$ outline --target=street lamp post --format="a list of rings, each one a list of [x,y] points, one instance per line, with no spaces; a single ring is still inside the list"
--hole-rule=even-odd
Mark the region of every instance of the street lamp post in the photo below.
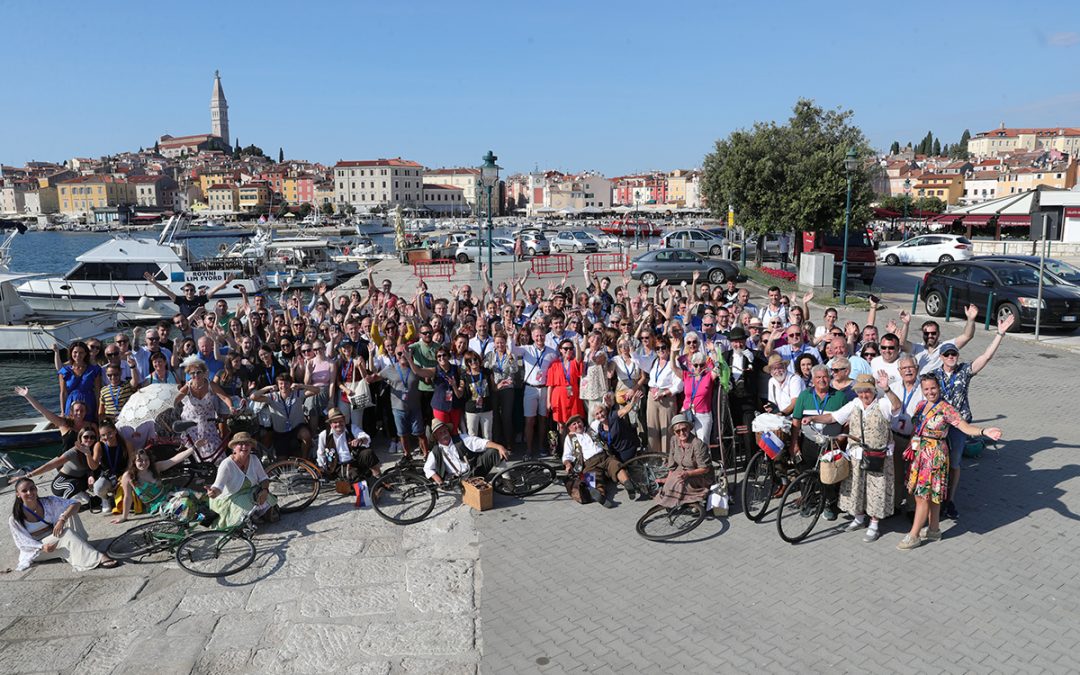
[[[902,240],[906,242],[907,236],[907,231],[908,209],[910,200],[911,184],[910,179],[905,179],[904,184],[905,199],[904,202],[904,212],[902,234]]]
[[[482,185],[487,189],[487,225],[488,235],[487,239],[488,251],[487,282],[489,288],[493,288],[493,256],[492,252],[493,242],[492,199],[493,188],[497,185],[500,167],[495,163],[497,158],[490,149],[483,158],[484,163],[480,168]]]
[[[851,210],[852,174],[858,167],[858,160],[855,147],[851,147],[847,153],[844,162],[844,166],[847,177],[847,190],[844,233],[843,252],[840,286],[840,304],[846,305],[846,300],[848,265],[848,244]]]

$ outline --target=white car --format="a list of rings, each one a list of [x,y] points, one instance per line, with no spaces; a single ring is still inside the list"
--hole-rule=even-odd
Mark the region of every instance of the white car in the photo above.
[[[485,264],[488,260],[488,247],[486,239],[481,242],[475,236],[461,243],[455,251],[455,259],[460,263],[466,263],[478,261]],[[492,262],[514,262],[514,256],[512,251],[497,243],[493,242],[491,253]]]
[[[593,253],[598,251],[599,247],[598,242],[588,234],[581,231],[560,231],[551,243],[552,251],[557,252],[570,251],[579,253],[584,252],[588,252]]]
[[[877,260],[888,265],[913,264],[936,264],[950,262],[956,260],[967,260],[973,257],[973,243],[964,236],[945,234],[925,234],[914,237],[894,246],[878,249]]]

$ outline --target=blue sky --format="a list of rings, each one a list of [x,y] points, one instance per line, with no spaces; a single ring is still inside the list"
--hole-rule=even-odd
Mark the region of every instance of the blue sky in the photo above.
[[[698,166],[717,138],[760,120],[784,120],[798,97],[812,98],[825,107],[849,107],[873,144],[885,150],[893,140],[917,142],[930,129],[945,142],[997,126],[1080,126],[1080,3],[955,2],[951,3],[781,2],[617,2],[548,0],[544,2],[318,2],[44,3],[0,0],[0,20],[5,26],[5,105],[0,106],[0,162],[18,165],[30,159],[55,161],[152,145],[156,136],[209,132],[209,100],[214,69],[221,69],[233,136],[273,153],[325,162],[401,155],[429,166],[476,165],[490,147],[508,172],[534,168],[593,169],[612,175],[639,170]]]

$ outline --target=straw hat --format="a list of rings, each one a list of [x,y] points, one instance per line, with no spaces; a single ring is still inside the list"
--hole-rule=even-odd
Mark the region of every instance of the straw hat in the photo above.
[[[853,385],[853,390],[857,392],[862,391],[876,391],[877,387],[876,383],[872,375],[863,373],[857,376]]]
[[[240,444],[245,443],[253,446],[257,444],[255,439],[246,432],[239,432],[232,437],[228,444],[229,448],[231,449]]]

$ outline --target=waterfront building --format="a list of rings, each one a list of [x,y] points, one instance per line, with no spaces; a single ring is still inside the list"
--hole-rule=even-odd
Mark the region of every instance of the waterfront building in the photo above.
[[[338,212],[350,204],[364,213],[376,207],[392,208],[398,205],[406,207],[421,207],[423,203],[423,193],[424,167],[416,162],[399,158],[355,161],[340,161],[333,167],[334,203]]]
[[[136,198],[136,204],[140,206],[169,207],[171,208],[175,200],[175,192],[178,186],[175,180],[168,175],[150,175],[132,176],[127,181],[135,186]]]
[[[468,208],[467,199],[464,190],[459,186],[423,183],[423,203],[425,208],[434,213],[449,215],[460,215],[466,212]],[[493,194],[493,211],[498,208],[498,194]],[[484,212],[486,212],[486,188],[482,199],[485,203]]]
[[[208,209],[216,213],[234,213],[240,210],[239,190],[236,185],[223,183],[210,186],[206,192]]]
[[[238,191],[238,202],[240,210],[246,212],[265,212],[271,205],[271,190],[267,181],[255,180],[239,186]]]
[[[80,216],[88,215],[96,207],[101,208],[136,204],[135,187],[126,181],[112,176],[94,174],[96,175],[81,176],[60,182],[58,186],[59,211],[65,215]]]
[[[424,185],[441,185],[452,186],[461,190],[464,202],[472,213],[486,212],[486,189],[481,185],[479,169],[470,167],[457,167],[451,168],[426,169],[424,173]]]
[[[198,177],[200,189],[203,195],[208,195],[208,191],[212,186],[222,184],[239,184],[241,181],[241,171],[238,169],[230,169],[226,170],[209,170],[199,173]]]

